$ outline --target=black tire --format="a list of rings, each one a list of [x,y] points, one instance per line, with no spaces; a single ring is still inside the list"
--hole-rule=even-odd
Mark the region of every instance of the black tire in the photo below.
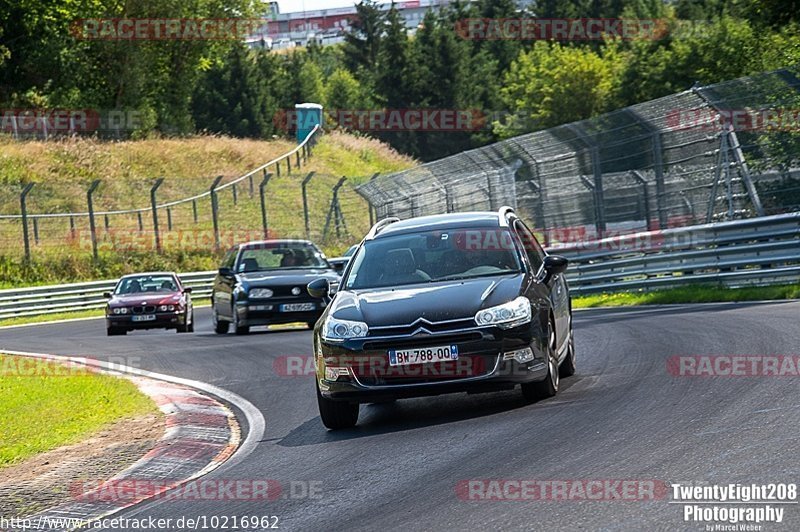
[[[523,383],[521,386],[523,397],[528,401],[534,401],[544,399],[555,396],[558,391],[560,379],[560,375],[556,355],[556,350],[557,342],[554,325],[551,320],[549,328],[548,353],[548,369],[547,374],[542,381],[527,383]]]
[[[573,334],[571,324],[570,326],[570,335],[567,356],[561,364],[559,368],[560,377],[563,378],[573,376],[576,371],[576,355]]]
[[[212,313],[212,319],[214,330],[216,334],[227,334],[230,326],[230,323],[226,321],[220,320],[215,309]]]
[[[187,312],[184,323],[183,325],[178,325],[176,329],[178,333],[189,333],[194,331],[193,322],[193,316]]]
[[[115,336],[126,335],[128,330],[120,328],[116,327],[107,327],[107,336]]]
[[[250,331],[250,326],[240,326],[239,323],[238,314],[235,308],[232,309],[233,325],[234,331],[236,335],[248,335]]]
[[[337,430],[355,427],[358,420],[360,405],[351,403],[334,401],[324,398],[321,394],[317,384],[317,398],[320,415],[323,425],[330,430]]]

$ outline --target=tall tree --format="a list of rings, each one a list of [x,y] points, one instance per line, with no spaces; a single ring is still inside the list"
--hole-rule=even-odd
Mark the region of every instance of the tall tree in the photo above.
[[[344,51],[345,64],[354,74],[363,69],[370,69],[377,63],[380,46],[380,39],[384,32],[384,26],[385,18],[377,0],[362,0],[356,6],[356,15],[350,26],[350,31],[345,34]]]

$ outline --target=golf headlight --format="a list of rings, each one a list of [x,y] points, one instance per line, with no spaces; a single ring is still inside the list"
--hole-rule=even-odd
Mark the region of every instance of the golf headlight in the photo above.
[[[249,298],[269,298],[274,295],[274,291],[268,288],[254,288],[249,291]]]
[[[348,339],[366,337],[368,330],[366,323],[355,321],[342,320],[328,317],[323,324],[322,331],[322,338],[327,341],[340,342]]]
[[[515,327],[530,322],[532,315],[530,301],[526,298],[521,296],[510,302],[505,304],[492,307],[479,311],[475,316],[476,323],[480,326],[484,326],[495,325],[505,329]]]
[[[116,315],[122,314],[126,314],[128,313],[128,309],[125,307],[117,307],[112,310],[113,314],[118,314]]]
[[[159,311],[164,312],[169,311],[173,311],[175,310],[175,306],[173,305],[162,305],[159,307]]]

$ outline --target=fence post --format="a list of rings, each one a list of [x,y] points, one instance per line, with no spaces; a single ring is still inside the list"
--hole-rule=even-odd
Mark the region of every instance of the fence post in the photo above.
[[[238,184],[234,183],[231,188],[232,188],[232,194],[233,202],[234,206],[238,204],[238,200],[237,185]]]
[[[198,216],[197,203],[196,199],[192,199],[193,218],[194,222],[196,225],[198,221]]]
[[[34,238],[34,242],[38,247],[39,243],[39,226],[38,219],[37,217],[33,217]]]
[[[265,194],[265,188],[273,174],[267,172],[266,168],[263,172],[263,178],[259,186],[260,203],[261,207],[262,222],[262,226],[265,240],[268,237],[268,227],[267,212]]]
[[[276,167],[276,171],[277,177],[280,177],[281,175],[281,161],[279,160],[275,165]]]
[[[75,231],[76,233],[75,226],[74,216],[69,216],[70,236],[71,238],[75,238]]]
[[[373,206],[372,202],[368,201],[370,208],[370,227],[376,223],[378,214],[377,207]],[[380,176],[380,172],[376,172],[370,179],[370,181],[374,181],[376,179]]]
[[[340,236],[340,226],[344,224],[344,219],[341,210],[338,197],[339,190],[346,180],[346,177],[342,177],[333,188],[333,191],[331,203],[326,219],[326,221],[323,232],[323,240],[326,239],[329,231],[330,223],[332,218],[334,219],[335,229],[337,236]]]
[[[296,168],[300,169],[301,165],[300,151],[297,151],[296,154]]]
[[[665,202],[665,196],[666,192],[663,169],[662,146],[660,132],[654,131],[652,135],[653,159],[655,175],[656,189],[656,198],[657,214],[659,222],[659,229],[667,229],[668,223]]]
[[[94,193],[101,182],[100,180],[95,180],[90,186],[87,192],[87,199],[89,220],[93,254],[94,259],[98,259],[97,240],[96,229],[94,213],[93,198]]]
[[[218,219],[218,201],[216,189],[217,186],[224,176],[220,175],[215,178],[210,188],[210,192],[212,212],[212,219],[215,242],[215,250],[218,250],[220,246],[220,241]]]
[[[161,253],[162,249],[159,228],[158,214],[156,193],[158,189],[164,181],[164,177],[158,177],[155,181],[150,190],[151,209],[153,220],[153,222],[155,245],[157,253]]]
[[[307,239],[310,238],[310,227],[309,212],[307,194],[307,186],[310,181],[314,176],[315,172],[311,172],[302,180],[302,197],[304,213],[304,220],[305,234]]]
[[[287,169],[287,175],[290,175],[291,173],[291,157],[289,156],[286,157]]]
[[[168,231],[172,231],[173,227],[172,218],[171,208],[167,208]]]
[[[108,214],[104,214],[104,228],[107,235],[110,231],[110,223],[109,216]]]
[[[631,173],[636,181],[642,186],[642,190],[644,203],[644,213],[646,220],[646,228],[649,232],[651,230],[650,209],[648,188],[646,179],[642,175],[638,170],[633,170]]]
[[[30,191],[34,187],[35,183],[29,183],[23,187],[20,197],[20,203],[22,219],[25,260],[28,262],[31,260],[27,218],[27,196]]]
[[[143,224],[142,213],[143,212],[139,211],[137,213],[137,218],[139,231],[140,233],[143,232]]]
[[[248,177],[249,183],[249,197],[253,199],[254,193],[254,181],[253,176],[251,173]]]

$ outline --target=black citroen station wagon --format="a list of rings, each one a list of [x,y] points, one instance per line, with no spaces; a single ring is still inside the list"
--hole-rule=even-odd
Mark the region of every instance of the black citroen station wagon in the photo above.
[[[360,403],[460,392],[496,391],[520,386],[526,400],[553,396],[558,392],[559,378],[576,372],[570,294],[564,275],[567,259],[546,254],[530,230],[511,208],[505,207],[496,212],[461,213],[421,217],[402,221],[395,218],[383,220],[373,227],[354,254],[337,288],[323,277],[308,284],[308,293],[329,302],[314,331],[317,395],[321,419],[329,429],[352,427],[357,421]]]

